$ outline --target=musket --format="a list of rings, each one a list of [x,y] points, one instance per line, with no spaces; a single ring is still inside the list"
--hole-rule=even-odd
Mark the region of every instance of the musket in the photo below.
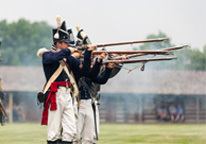
[[[5,118],[6,116],[7,118],[7,114],[1,102],[0,103],[0,110]]]
[[[140,59],[126,60],[107,60],[103,61],[103,64],[112,63],[132,63],[145,62],[143,63],[150,61],[159,61],[168,60],[177,59],[177,57],[167,57],[163,58],[150,58]]]
[[[4,120],[7,116],[7,114],[0,100],[0,113],[2,113],[1,120],[1,124],[3,127]]]
[[[1,122],[2,127],[3,126],[3,122],[5,117],[7,117],[7,114],[1,102],[1,98],[0,100],[0,113],[2,113]]]
[[[155,42],[166,41],[170,39],[168,38],[158,38],[156,39],[152,39],[144,40],[136,41],[122,42],[113,43],[99,44],[96,45],[97,47],[98,48],[110,46],[115,46],[124,45],[131,44],[140,43]],[[80,45],[76,47],[78,50],[85,50],[87,47],[87,45]]]
[[[189,45],[181,45],[183,46],[178,46],[174,47],[164,48],[156,51],[158,51],[167,52],[175,50],[181,49],[188,46]],[[128,58],[129,56],[129,58],[141,56],[147,55],[150,53],[136,53],[138,54],[127,55]],[[114,58],[114,60],[119,60],[123,59],[120,57],[116,57],[118,58]],[[172,54],[172,52],[169,53]],[[154,52],[153,54],[155,54]]]
[[[155,51],[93,51],[92,53],[93,55],[97,55],[107,52],[105,53],[112,54],[135,54],[139,53],[147,55],[145,54],[156,54],[167,55],[172,54],[166,51],[157,51],[153,50]]]
[[[97,47],[103,47],[112,46],[125,45],[139,43],[155,42],[166,41],[168,41],[170,39],[168,38],[159,38],[155,39],[151,39],[145,40],[136,41],[122,42],[113,43],[101,44],[97,44]]]

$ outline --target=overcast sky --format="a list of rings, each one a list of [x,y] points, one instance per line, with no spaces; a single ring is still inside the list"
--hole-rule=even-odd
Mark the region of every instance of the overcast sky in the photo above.
[[[60,15],[62,19],[66,21],[67,25],[67,28],[72,28],[76,34],[76,25],[81,26],[89,36],[92,42],[97,44],[101,43],[139,40],[143,40],[150,34],[157,34],[161,31],[171,38],[171,42],[176,45],[185,44],[189,44],[193,48],[197,48],[202,49],[205,44],[206,46],[206,0],[32,0],[1,0],[0,16],[0,20],[6,19],[9,23],[17,20],[20,18],[24,18],[32,22],[37,21],[47,21],[49,25],[56,26],[56,15]]]

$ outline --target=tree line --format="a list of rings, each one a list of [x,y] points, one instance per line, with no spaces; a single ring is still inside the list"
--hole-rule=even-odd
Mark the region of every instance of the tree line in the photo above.
[[[177,56],[177,60],[167,61],[156,62],[149,65],[151,67],[149,68],[158,69],[163,69],[182,70],[206,70],[206,44],[203,48],[203,52],[202,52],[198,49],[191,48],[190,46],[179,50],[174,51],[174,56]],[[157,42],[149,43],[145,43],[138,48],[134,48],[134,49],[145,50],[156,50],[164,48],[177,46],[179,45],[172,44],[171,41],[165,41],[161,42]],[[159,34],[151,34],[147,36],[147,39],[164,38],[168,38],[168,36],[162,32],[157,33]]]
[[[52,39],[51,40],[52,34],[52,27],[45,22],[37,22],[31,23],[28,21],[23,19],[19,19],[17,22],[9,23],[8,24],[6,20],[0,21],[0,36],[2,43],[2,60],[1,64],[3,65],[24,66],[22,65],[31,66],[36,66],[41,64],[41,61],[36,55],[37,50],[42,47],[51,47]]]
[[[50,48],[52,43],[52,26],[43,21],[41,22],[34,22],[32,23],[24,19],[20,19],[16,22],[9,23],[5,20],[0,21],[0,39],[2,43],[1,52],[1,60],[2,58],[1,65],[20,66],[41,66],[41,60],[36,55],[37,50],[42,47]],[[206,65],[206,44],[203,48],[203,52],[197,49],[185,48],[181,50],[175,51],[175,55],[179,58],[170,62],[166,61],[167,62],[156,62],[149,65],[154,69],[163,69],[186,70],[205,70],[206,68],[205,63]],[[165,41],[162,42],[145,43],[138,47],[133,49],[144,50],[153,50],[158,49],[175,46],[175,44],[173,44],[169,41]],[[160,38],[164,38],[169,37],[165,34],[161,32],[157,34],[152,34],[148,35],[146,39]]]

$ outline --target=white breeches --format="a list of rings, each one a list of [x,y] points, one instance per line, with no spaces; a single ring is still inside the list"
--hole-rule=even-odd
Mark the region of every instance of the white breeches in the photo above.
[[[76,127],[75,120],[74,111],[72,103],[72,97],[71,99],[70,89],[66,89],[65,87],[59,87],[57,92],[56,93],[56,98],[57,110],[51,112],[49,107],[48,122],[48,126],[47,130],[48,134],[48,140],[50,141],[54,141],[58,139],[62,139],[62,141],[72,141],[76,132]]]
[[[81,100],[80,102],[80,106],[78,115],[77,128],[77,141],[76,143],[80,144],[80,140],[82,139],[82,144],[93,144],[94,125],[94,119],[93,112],[91,104],[91,99],[87,99],[89,100]]]

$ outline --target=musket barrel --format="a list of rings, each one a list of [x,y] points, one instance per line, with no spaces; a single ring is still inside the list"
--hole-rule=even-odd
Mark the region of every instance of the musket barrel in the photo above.
[[[119,54],[134,54],[141,53],[146,55],[147,54],[159,54],[164,55],[168,55],[170,54],[166,51],[93,51],[92,54],[97,55],[102,54],[100,53],[104,53],[107,52],[105,53]]]
[[[107,60],[103,62],[103,64],[110,63],[133,63],[144,62],[153,61],[157,61],[170,60],[178,58],[176,57],[168,57],[166,58],[152,58],[142,59],[128,60]]]
[[[131,44],[140,43],[153,42],[157,42],[169,40],[169,38],[159,38],[157,39],[152,39],[137,41],[123,42],[115,43],[101,44],[97,44],[97,47],[102,47],[111,46],[124,45]]]

